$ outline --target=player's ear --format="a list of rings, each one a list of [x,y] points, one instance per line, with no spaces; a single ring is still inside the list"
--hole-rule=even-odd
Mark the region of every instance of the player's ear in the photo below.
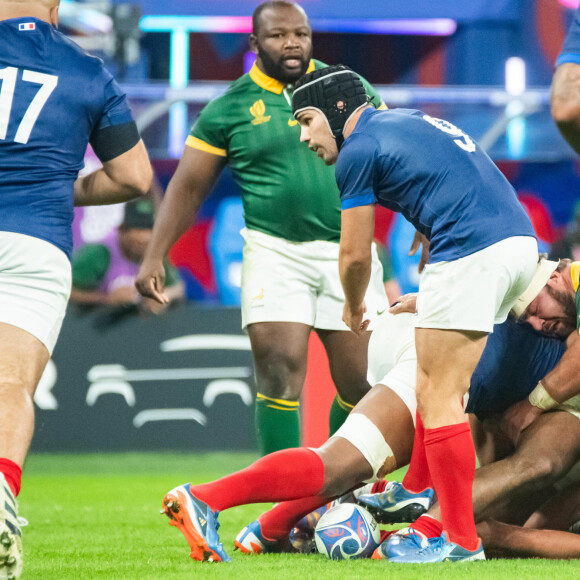
[[[53,6],[49,9],[49,12],[50,22],[54,27],[58,27],[59,17],[58,11],[59,9],[59,4],[58,2]]]
[[[256,54],[258,53],[258,39],[253,33],[249,35],[249,39],[248,39],[250,50]]]

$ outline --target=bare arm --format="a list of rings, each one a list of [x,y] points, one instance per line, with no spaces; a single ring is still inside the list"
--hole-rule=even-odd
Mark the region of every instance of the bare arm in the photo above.
[[[97,290],[82,290],[78,289],[73,286],[71,289],[70,300],[72,303],[83,304],[102,304],[106,303],[106,296],[104,293]]]
[[[562,358],[554,369],[542,379],[540,384],[536,387],[529,397],[513,405],[503,415],[502,423],[504,432],[516,443],[523,430],[527,428],[532,422],[544,412],[573,397],[580,394],[580,338],[575,334],[567,340],[567,349]],[[541,395],[533,395],[544,392],[547,394],[547,398]]]
[[[548,394],[556,401],[561,403],[566,401],[570,398],[580,394],[580,340],[578,336],[574,334],[574,340],[568,342],[568,347],[562,358],[555,368],[541,381]]]
[[[83,177],[77,179],[74,186],[74,200],[75,206],[104,205],[124,202],[144,194],[150,189],[153,173],[146,149],[143,141],[139,141],[134,147],[113,159],[103,163],[103,167]]]
[[[577,153],[580,153],[580,65],[573,63],[566,63],[559,66],[556,71],[553,78],[551,90],[551,108],[552,116],[561,134]]]
[[[168,302],[168,298],[163,293],[165,274],[163,262],[169,250],[194,221],[201,205],[210,192],[225,163],[225,158],[186,146],[176,171],[169,184],[157,215],[151,240],[149,244],[136,280],[136,287],[142,295],[163,304]]]
[[[477,532],[481,538],[487,556],[499,558],[540,558],[563,559],[580,559],[580,535],[563,531],[549,530],[540,530],[510,525],[491,520],[477,524]]]
[[[339,270],[341,282],[345,293],[345,303],[343,319],[353,332],[360,334],[368,328],[369,320],[362,322],[365,309],[364,298],[370,278],[372,261],[371,248],[374,232],[374,219],[375,211],[374,204],[352,208],[342,211],[341,236],[339,258]]]

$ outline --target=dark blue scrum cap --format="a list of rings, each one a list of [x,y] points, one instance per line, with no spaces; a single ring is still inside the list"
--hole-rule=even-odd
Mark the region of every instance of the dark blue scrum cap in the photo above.
[[[320,111],[327,119],[332,133],[336,140],[339,151],[344,141],[343,130],[346,123],[354,111],[363,105],[369,103],[364,86],[359,76],[349,68],[343,65],[336,65],[312,71],[305,75],[296,83],[293,94],[293,113],[295,117],[303,109],[314,108]]]

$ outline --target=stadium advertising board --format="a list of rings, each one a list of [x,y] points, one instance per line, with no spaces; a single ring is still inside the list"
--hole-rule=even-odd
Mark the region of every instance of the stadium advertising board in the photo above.
[[[256,448],[253,425],[254,374],[249,339],[240,331],[240,313],[238,308],[199,308],[189,303],[172,308],[162,316],[140,315],[134,309],[81,311],[70,307],[52,360],[47,367],[35,398],[37,427],[32,447],[36,451],[172,450],[207,451],[226,449],[252,450]]]

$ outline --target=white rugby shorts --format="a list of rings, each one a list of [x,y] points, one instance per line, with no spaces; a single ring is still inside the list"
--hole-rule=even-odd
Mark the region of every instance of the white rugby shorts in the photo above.
[[[339,244],[325,241],[293,242],[245,228],[241,232],[245,242],[243,256],[241,304],[243,329],[253,323],[278,321],[303,323],[318,329],[350,331],[342,320],[344,296],[339,276],[338,264]],[[382,267],[373,243],[372,254],[372,271],[365,299],[367,310],[365,317],[370,319],[372,328],[378,313],[384,312],[388,306],[382,278]]]
[[[395,315],[385,312],[378,319],[369,341],[368,350],[368,381],[371,386],[378,384],[385,385],[395,392],[408,408],[415,423],[417,403],[416,398],[417,358],[415,348],[415,330],[416,314],[404,313]]]
[[[421,277],[417,302],[418,317],[415,327],[422,328],[449,329],[492,332],[493,325],[505,321],[509,312],[516,300],[527,287],[534,275],[538,258],[537,242],[534,237],[518,236],[505,239],[484,249],[457,260],[427,264]]]
[[[415,327],[417,319],[417,314],[405,313],[395,315],[385,312],[377,321],[369,341],[368,352],[368,380],[370,385],[382,384],[394,391],[408,409],[415,424],[417,404],[416,398],[417,358],[415,347]],[[467,404],[468,393],[464,397],[464,409]]]
[[[0,232],[0,322],[21,328],[34,336],[43,343],[51,355],[56,343],[65,314],[71,288],[71,265],[66,255],[53,244],[31,236],[8,232]]]

